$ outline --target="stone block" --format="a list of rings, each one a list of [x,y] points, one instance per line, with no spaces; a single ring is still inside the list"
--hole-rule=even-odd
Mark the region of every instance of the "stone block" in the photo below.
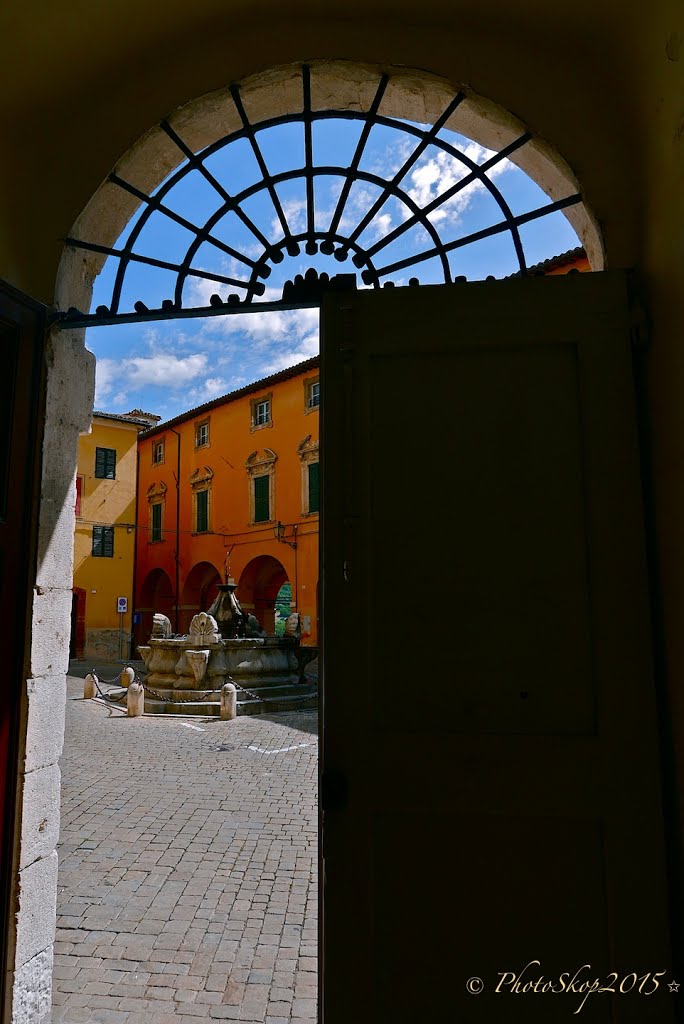
[[[28,710],[24,771],[29,772],[57,763],[63,748],[66,699],[66,680],[63,674],[27,680]]]
[[[66,582],[72,580],[75,518],[74,508],[75,496],[75,485],[73,480],[64,497],[57,499],[53,497],[43,496],[41,500],[39,523],[36,584],[43,589],[54,588],[64,588]]]
[[[134,683],[129,686],[127,693],[127,712],[129,717],[139,717],[144,715],[144,688],[138,683]]]
[[[16,970],[13,977],[12,1024],[46,1024],[50,1019],[52,988],[53,949],[49,946]]]
[[[20,855],[20,871],[37,860],[47,858],[54,850],[58,842],[60,817],[60,771],[57,764],[31,772],[24,776],[21,844]]]
[[[95,386],[95,356],[84,347],[84,331],[52,331],[49,339],[47,356],[49,364],[47,391],[47,410],[44,447],[44,475],[46,471],[45,456],[53,454],[57,457],[63,452],[62,458],[68,458],[67,450],[70,446],[64,444],[64,430],[74,426],[77,432],[88,432],[91,426]],[[59,474],[60,479],[66,478],[62,461],[62,470]]]
[[[57,853],[53,851],[48,857],[34,862],[19,873],[19,909],[16,919],[17,925],[16,966],[22,966],[52,945],[55,935],[57,884]]]
[[[69,578],[69,589],[43,588],[38,586],[34,589],[33,600],[31,652],[31,677],[50,676],[66,672],[68,668],[69,654],[70,626],[72,599],[71,582]]]

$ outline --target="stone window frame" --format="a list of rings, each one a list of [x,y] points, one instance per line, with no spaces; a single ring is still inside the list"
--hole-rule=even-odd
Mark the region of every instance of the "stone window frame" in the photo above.
[[[265,448],[251,453],[245,462],[248,475],[249,505],[249,526],[262,526],[276,522],[275,511],[275,467],[278,457],[273,450]],[[258,477],[269,476],[269,519],[255,522],[255,509],[254,480]]]
[[[319,510],[315,511],[309,511],[309,473],[308,468],[311,463],[320,463],[320,447],[319,440],[313,441],[311,435],[307,435],[300,443],[297,448],[297,452],[301,463],[301,516],[305,518],[319,515]]]
[[[273,391],[250,399],[250,432],[273,427]],[[265,423],[257,424],[256,419],[257,410],[258,406],[266,402],[269,402],[269,418]]]
[[[152,444],[152,467],[162,465],[165,461],[165,436],[153,439]],[[161,457],[157,458],[157,451],[160,449]]]
[[[150,485],[147,490],[148,510],[148,543],[153,544],[164,543],[164,528],[165,508],[167,485],[162,481]],[[161,536],[157,541],[153,537],[153,515],[152,508],[156,505],[161,505]]]
[[[189,479],[192,490],[192,528],[191,532],[193,536],[202,536],[212,533],[213,504],[212,491],[213,470],[207,465],[194,470]],[[197,527],[198,502],[197,494],[207,492],[207,530],[198,531]]]
[[[318,372],[316,375],[308,378],[305,378],[303,382],[304,392],[304,410],[306,415],[320,410],[320,375]],[[319,400],[317,404],[313,405],[310,404],[312,388],[317,384],[319,385]]]
[[[194,432],[195,450],[210,448],[210,417],[206,417],[195,422],[194,427]],[[206,427],[206,440],[199,442],[198,439],[200,430],[204,427]]]

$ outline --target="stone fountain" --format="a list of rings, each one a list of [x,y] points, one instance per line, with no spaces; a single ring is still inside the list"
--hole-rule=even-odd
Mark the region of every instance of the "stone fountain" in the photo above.
[[[285,637],[267,636],[254,616],[243,613],[236,595],[236,584],[231,580],[219,587],[219,594],[209,610],[194,615],[187,635],[173,636],[168,617],[155,614],[152,635],[148,644],[139,646],[138,650],[145,664],[145,713],[219,715],[222,686],[231,681],[238,687],[238,714],[253,714],[268,711],[316,707],[317,699],[314,686],[300,682],[303,649],[299,646],[300,637],[299,616],[295,613],[287,619]]]

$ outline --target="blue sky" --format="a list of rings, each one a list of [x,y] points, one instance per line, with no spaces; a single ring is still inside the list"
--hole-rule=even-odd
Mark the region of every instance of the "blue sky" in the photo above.
[[[95,328],[88,329],[86,344],[98,357],[96,409],[122,413],[136,407],[168,418],[318,353],[318,310],[302,309]],[[486,187],[476,180],[428,217],[445,243],[502,221],[501,209]],[[464,275],[470,280],[507,276],[519,269],[509,231],[452,251],[449,258],[452,276]],[[433,144],[406,174],[401,186],[421,209],[467,174],[466,166]],[[207,167],[228,192],[235,194],[262,180],[257,163],[247,139],[231,141],[207,159]],[[385,179],[396,173],[418,142],[395,128],[373,126],[359,169]],[[566,217],[559,211],[520,228],[528,266],[580,244]],[[133,247],[139,254],[173,262],[182,261],[194,235],[161,212],[153,212]],[[361,122],[337,119],[313,123],[314,165],[344,167],[350,163],[362,128]],[[166,194],[165,205],[200,227],[223,204],[220,194],[194,169]],[[131,311],[137,299],[154,309],[174,293],[175,275],[167,270],[130,263],[124,279],[119,311]],[[258,140],[271,175],[304,166],[304,125],[292,123],[259,131]],[[514,164],[504,159],[487,173],[516,215],[549,203],[543,191]],[[342,264],[331,256],[306,254],[302,245],[300,254],[272,267],[263,299],[280,299],[284,282],[311,267],[332,274],[354,272],[350,259]],[[252,260],[261,256],[262,244],[233,212],[217,221],[211,234]],[[244,281],[251,268],[207,241],[197,250],[192,267]],[[378,253],[374,263],[379,269],[433,246],[426,229],[416,224]],[[389,198],[358,239],[367,248],[407,220],[409,208],[397,198]],[[292,234],[306,229],[306,198],[303,177],[275,186]],[[242,204],[255,226],[273,243],[283,237],[277,212],[266,190],[261,190]],[[341,235],[350,232],[372,205],[380,190],[372,183],[357,180],[351,189],[339,228]],[[316,230],[327,230],[344,180],[338,174],[315,178]],[[245,295],[244,290],[199,277],[188,277],[183,294],[183,306],[207,306],[212,293]],[[385,277],[403,285],[414,275],[424,284],[444,281],[437,258]],[[119,260],[110,257],[96,281],[92,307],[109,303]],[[478,144],[445,129],[438,135],[479,165],[493,155]],[[138,212],[116,244],[122,245],[137,222]]]

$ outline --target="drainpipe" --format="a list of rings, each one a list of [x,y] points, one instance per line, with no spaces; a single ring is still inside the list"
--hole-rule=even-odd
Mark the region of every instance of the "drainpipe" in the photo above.
[[[140,465],[140,451],[136,441],[136,471],[135,494],[134,529],[134,547],[133,570],[131,605],[131,636],[129,653],[129,657],[133,659],[137,653],[135,643],[136,629],[133,619],[136,609],[137,558],[138,524],[139,519],[138,514],[138,504],[140,489],[139,467]]]
[[[176,494],[176,528],[175,551],[175,563],[176,567],[175,580],[175,623],[174,630],[177,635],[179,631],[179,548],[180,526],[180,483],[181,461],[181,436],[179,432],[172,428],[168,428],[177,436],[177,453]]]
[[[293,528],[294,536],[294,542],[295,572],[295,606],[294,611],[298,612],[299,599],[298,572],[298,555],[297,534],[298,524],[294,524]]]

